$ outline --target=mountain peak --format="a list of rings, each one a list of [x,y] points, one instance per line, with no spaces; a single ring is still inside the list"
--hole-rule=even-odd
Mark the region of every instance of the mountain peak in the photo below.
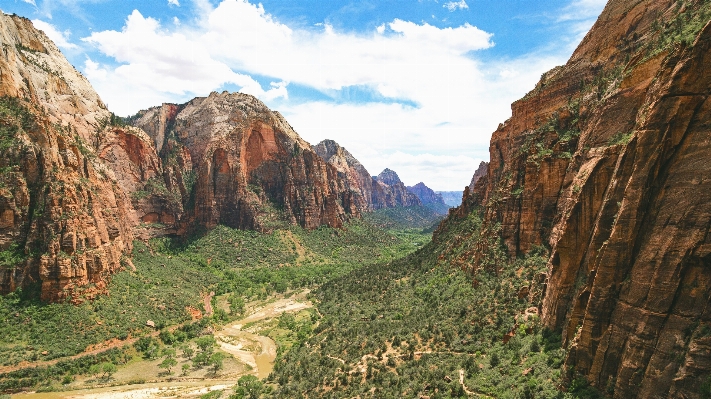
[[[386,168],[377,176],[377,180],[383,183],[391,186],[400,183],[402,183],[399,177],[396,172],[388,168]]]

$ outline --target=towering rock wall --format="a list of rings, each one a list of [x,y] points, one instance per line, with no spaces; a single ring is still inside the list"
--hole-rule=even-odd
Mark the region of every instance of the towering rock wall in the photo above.
[[[545,295],[540,309],[544,325],[562,334],[568,354],[565,364],[570,379],[579,375],[614,398],[684,397],[697,399],[711,371],[711,170],[707,161],[711,154],[711,73],[708,67],[711,57],[711,7],[706,1],[611,1],[567,64],[547,73],[532,92],[512,105],[512,116],[492,135],[488,173],[465,191],[463,205],[451,214],[449,223],[478,208],[485,217],[482,238],[497,234],[511,257],[525,253],[542,244],[551,249]],[[483,257],[491,240],[481,239],[474,257]]]
[[[163,235],[183,235],[191,228],[211,228],[218,224],[265,231],[288,222],[312,229],[322,225],[338,227],[349,217],[357,216],[368,204],[350,188],[334,166],[322,160],[277,112],[273,112],[254,97],[242,94],[215,93],[181,105],[167,104],[139,113],[130,127],[108,110],[86,79],[67,61],[56,46],[27,19],[0,14],[0,239],[0,294],[39,283],[43,301],[69,300],[80,301],[103,292],[112,273],[131,264],[129,257],[133,240]]]
[[[402,206],[418,206],[423,204],[416,195],[410,192],[399,178],[396,172],[386,167],[378,176],[373,178],[372,210],[374,210],[391,207]]]
[[[372,209],[373,186],[374,182],[372,177],[362,164],[345,149],[333,140],[323,140],[318,144],[313,146],[313,150],[324,160],[335,167],[338,172],[340,178],[346,183],[348,188],[354,195],[354,202],[357,208],[362,211],[367,211]]]
[[[84,77],[71,66],[55,46],[42,32],[35,30],[29,20],[15,16],[0,15],[0,146],[0,247],[3,263],[0,267],[0,292],[5,293],[32,283],[41,283],[43,300],[56,300],[77,296],[79,287],[84,287],[87,295],[103,290],[107,277],[121,267],[122,256],[130,251],[133,237],[130,221],[131,203],[116,181],[106,177],[112,172],[97,158],[95,148],[103,139],[111,115]]]

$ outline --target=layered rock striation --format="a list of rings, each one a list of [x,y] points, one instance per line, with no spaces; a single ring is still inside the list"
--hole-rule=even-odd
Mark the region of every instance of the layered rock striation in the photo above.
[[[545,292],[540,309],[544,326],[561,333],[568,353],[565,365],[569,378],[584,377],[599,390],[615,398],[685,397],[699,398],[711,372],[711,169],[706,161],[711,154],[711,74],[708,67],[711,57],[711,8],[706,1],[611,1],[566,65],[546,73],[533,91],[512,105],[512,115],[492,136],[488,172],[471,187],[466,187],[462,206],[450,215],[449,224],[477,209],[485,215],[482,237],[497,237],[511,257],[525,254],[544,244],[551,249]],[[473,259],[485,257],[492,240],[480,239]]]

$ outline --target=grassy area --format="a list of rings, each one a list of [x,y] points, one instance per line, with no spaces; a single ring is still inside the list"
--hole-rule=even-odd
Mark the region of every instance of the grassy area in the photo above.
[[[445,217],[431,209],[424,206],[412,206],[410,207],[403,207],[385,208],[364,214],[363,219],[376,226],[386,229],[394,229],[398,230],[405,229],[416,229],[431,232],[436,225]]]

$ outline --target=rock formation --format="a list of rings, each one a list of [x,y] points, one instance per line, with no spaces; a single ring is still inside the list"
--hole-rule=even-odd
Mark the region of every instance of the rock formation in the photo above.
[[[431,209],[441,215],[446,215],[449,209],[441,195],[436,193],[428,187],[422,182],[421,182],[413,186],[406,187],[408,191],[416,195],[421,202],[423,206]]]
[[[59,300],[77,294],[78,287],[84,287],[87,297],[102,290],[109,275],[120,268],[123,255],[130,251],[133,239],[129,216],[131,211],[130,201],[114,179],[107,178],[111,171],[97,158],[95,148],[109,129],[111,115],[84,77],[71,66],[56,47],[42,32],[35,30],[30,21],[20,17],[0,14],[0,41],[2,45],[0,64],[0,245],[3,263],[0,267],[0,292],[5,293],[33,283],[41,283],[41,295],[43,300]]]
[[[566,65],[546,73],[533,91],[512,105],[512,116],[492,134],[488,173],[465,191],[463,205],[451,214],[448,224],[478,208],[485,217],[482,237],[498,235],[511,256],[522,255],[543,244],[551,249],[545,295],[541,309],[542,321],[549,329],[561,332],[568,352],[565,367],[569,378],[585,377],[593,386],[615,398],[641,398],[662,397],[697,398],[711,371],[711,169],[707,161],[711,155],[711,105],[707,99],[711,90],[711,24],[711,5],[702,1],[611,1]],[[474,258],[485,254],[487,241],[482,239]]]
[[[324,160],[335,167],[338,172],[339,177],[344,180],[348,189],[354,193],[354,203],[357,208],[362,211],[372,210],[373,180],[370,174],[361,163],[346,150],[333,140],[323,140],[318,144],[313,146],[313,150]]]
[[[322,160],[298,135],[281,115],[268,109],[263,103],[252,96],[240,93],[213,93],[206,97],[199,97],[183,105],[166,104],[143,111],[133,117],[131,123],[146,132],[154,142],[164,163],[165,192],[175,197],[177,213],[171,220],[183,226],[195,225],[209,229],[219,224],[246,229],[267,230],[280,220],[314,229],[322,224],[339,228],[348,217],[360,215],[360,200],[339,176],[338,169]],[[163,223],[162,216],[157,213],[153,218]]]
[[[56,46],[26,18],[4,15],[0,15],[0,234],[0,294],[37,283],[41,285],[41,298],[48,301],[68,299],[81,301],[103,291],[111,274],[128,264],[133,240],[168,234],[181,235],[192,229],[212,228],[218,224],[265,231],[288,222],[312,229],[322,225],[337,227],[367,208],[370,195],[351,188],[336,167],[324,161],[300,138],[283,117],[250,95],[218,93],[180,105],[166,104],[142,112],[130,119],[132,127],[109,111],[86,79],[67,61]],[[364,181],[373,184],[369,174]]]
[[[474,188],[477,182],[482,178],[487,175],[489,163],[488,162],[484,162],[482,161],[472,177],[471,181],[468,187],[469,187],[470,190],[474,190]]]

